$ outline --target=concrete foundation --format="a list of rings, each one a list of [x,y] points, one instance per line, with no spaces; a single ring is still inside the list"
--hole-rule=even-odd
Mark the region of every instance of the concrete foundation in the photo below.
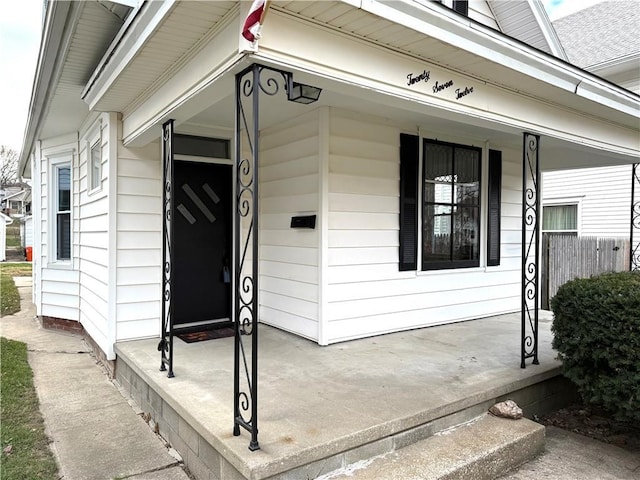
[[[496,401],[511,397],[522,406],[528,416],[540,415],[572,400],[573,392],[560,375],[560,365],[551,349],[550,316],[543,313],[540,327],[540,364],[520,369],[519,348],[519,315],[506,315],[468,322],[399,333],[323,347],[270,327],[260,325],[259,433],[260,451],[248,451],[249,435],[233,436],[233,338],[227,338],[189,344],[175,339],[174,379],[159,371],[160,359],[156,339],[120,343],[116,347],[117,356],[116,379],[167,440],[183,457],[187,466],[198,479],[275,479],[280,480],[314,478],[356,462],[401,449],[482,414]]]

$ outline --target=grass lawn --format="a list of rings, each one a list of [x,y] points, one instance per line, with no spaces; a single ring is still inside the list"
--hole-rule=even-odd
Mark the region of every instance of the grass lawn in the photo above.
[[[6,238],[6,247],[21,247],[20,228],[19,224],[16,224],[17,220],[14,220],[14,223],[8,226],[7,225]]]
[[[32,264],[29,262],[14,262],[16,263],[8,262],[0,263],[0,273],[5,274],[11,277],[18,276],[32,276]]]
[[[0,467],[0,479],[5,480],[58,479],[57,466],[48,445],[49,441],[44,431],[44,424],[39,408],[38,398],[33,383],[33,373],[27,361],[27,352],[25,343],[0,338],[0,382],[2,394],[0,398],[0,415],[2,419],[1,440],[2,449]]]
[[[19,294],[12,277],[17,276],[30,276],[32,273],[32,263],[0,263],[0,316],[10,315],[16,313],[20,310],[20,299]]]

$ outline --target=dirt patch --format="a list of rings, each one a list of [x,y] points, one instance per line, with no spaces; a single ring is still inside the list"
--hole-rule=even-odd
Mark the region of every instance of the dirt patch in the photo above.
[[[560,409],[537,420],[545,426],[553,426],[577,433],[607,443],[620,447],[632,452],[640,453],[640,425],[616,421],[604,411],[580,404],[575,404],[566,408]]]

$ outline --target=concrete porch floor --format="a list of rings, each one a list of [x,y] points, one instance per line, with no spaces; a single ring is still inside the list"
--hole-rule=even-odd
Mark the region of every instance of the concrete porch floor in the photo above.
[[[156,339],[123,342],[116,345],[118,358],[116,376],[121,385],[158,424],[160,432],[183,456],[198,478],[312,478],[352,461],[374,456],[389,448],[398,448],[431,434],[423,430],[438,419],[465,411],[479,415],[498,399],[515,396],[545,382],[547,391],[556,388],[551,382],[560,375],[560,366],[551,347],[551,312],[541,312],[539,335],[539,364],[520,369],[520,314],[508,314],[472,321],[397,333],[321,347],[309,341],[264,325],[259,328],[259,452],[248,451],[249,435],[245,431],[238,437],[233,437],[233,338],[226,338],[188,344],[176,338],[174,345],[174,379],[159,371],[160,359]],[[554,392],[546,391],[529,401],[526,393],[519,396],[527,414],[538,413],[538,397],[553,397]],[[350,457],[337,456],[355,449],[366,450]],[[300,467],[313,463],[309,472],[302,476]],[[199,474],[197,470],[206,466],[212,474]],[[198,462],[189,459],[193,455],[200,457]]]

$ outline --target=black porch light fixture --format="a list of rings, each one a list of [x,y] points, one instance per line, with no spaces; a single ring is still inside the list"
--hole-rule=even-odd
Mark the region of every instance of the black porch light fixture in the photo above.
[[[287,83],[286,87],[287,93],[287,99],[290,101],[303,104],[309,104],[318,100],[322,90],[321,88],[309,85],[294,82],[292,74],[287,75]]]

